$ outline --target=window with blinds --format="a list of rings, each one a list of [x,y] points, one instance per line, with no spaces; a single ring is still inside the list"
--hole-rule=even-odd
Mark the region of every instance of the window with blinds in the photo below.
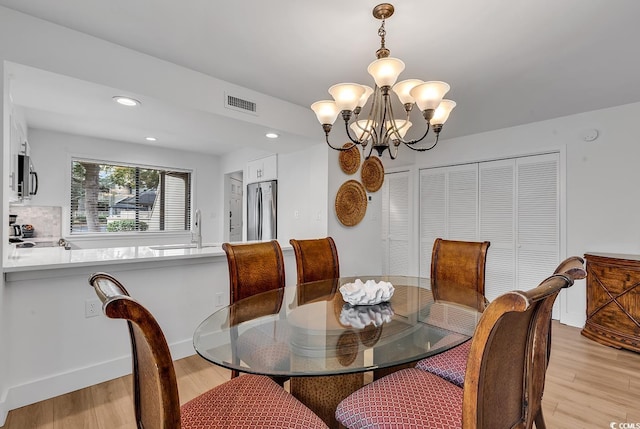
[[[70,199],[70,233],[75,234],[88,233],[173,232],[190,230],[191,194],[191,172],[141,166],[117,164],[79,159],[73,159],[72,164]]]

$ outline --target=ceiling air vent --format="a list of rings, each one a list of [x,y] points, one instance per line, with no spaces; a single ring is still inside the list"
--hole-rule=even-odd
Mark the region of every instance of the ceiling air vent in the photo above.
[[[257,103],[237,97],[225,93],[225,107],[234,110],[252,114],[257,115]]]

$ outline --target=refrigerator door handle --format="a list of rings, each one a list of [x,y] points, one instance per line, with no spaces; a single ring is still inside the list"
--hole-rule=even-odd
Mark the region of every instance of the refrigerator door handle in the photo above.
[[[258,186],[257,191],[257,202],[256,200],[257,208],[257,236],[258,240],[262,240],[263,215],[263,211],[262,190],[260,186]]]

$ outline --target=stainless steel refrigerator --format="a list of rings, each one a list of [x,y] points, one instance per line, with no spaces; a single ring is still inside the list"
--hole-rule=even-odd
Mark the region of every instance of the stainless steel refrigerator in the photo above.
[[[277,180],[255,183],[247,185],[247,240],[267,240],[276,239],[277,213]]]

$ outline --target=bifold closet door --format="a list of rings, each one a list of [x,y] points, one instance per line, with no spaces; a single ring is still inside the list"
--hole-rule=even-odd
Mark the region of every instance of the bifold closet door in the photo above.
[[[420,171],[420,199],[419,212],[420,220],[419,271],[421,277],[429,277],[433,244],[436,238],[456,240],[476,241],[478,234],[478,164],[467,164],[456,166],[425,169]]]
[[[410,186],[410,178],[408,172],[386,173],[384,183],[381,189],[382,206],[381,235],[383,250],[382,273],[386,275],[410,275],[410,242],[409,238],[410,230],[411,191]]]
[[[490,301],[505,292],[515,289],[527,290],[538,284],[555,269],[560,260],[559,231],[559,167],[558,154],[549,154],[479,163],[479,239],[492,242],[487,255],[485,294]]]
[[[559,153],[546,154],[456,166],[425,169],[420,171],[419,234],[420,239],[419,252],[420,276],[430,276],[431,253],[434,240],[439,237],[452,240],[487,241],[491,243],[487,255],[485,294],[491,300],[508,291],[516,289],[526,290],[538,284],[555,269],[560,260],[559,173]]]

